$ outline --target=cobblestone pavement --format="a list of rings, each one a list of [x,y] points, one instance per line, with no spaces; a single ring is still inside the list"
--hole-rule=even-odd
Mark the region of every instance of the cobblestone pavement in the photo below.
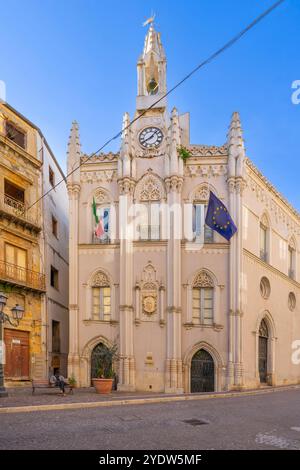
[[[177,449],[192,449],[196,450],[213,449],[300,449],[300,390],[291,390],[261,395],[243,396],[232,398],[161,404],[132,405],[113,407],[25,413],[9,413],[0,415],[0,449],[96,449],[100,450],[117,449]]]

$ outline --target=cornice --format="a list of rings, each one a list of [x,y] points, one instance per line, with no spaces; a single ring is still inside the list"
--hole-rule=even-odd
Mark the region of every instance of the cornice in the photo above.
[[[144,250],[147,251],[147,248],[162,247],[167,247],[168,241],[169,240],[136,240],[134,241],[133,242],[133,247],[140,248],[142,247],[146,249]]]
[[[192,157],[202,157],[223,156],[228,156],[228,148],[227,144],[220,146],[198,145],[194,145],[192,144],[187,147]]]
[[[78,244],[79,254],[93,254],[102,253],[103,251],[112,250],[119,250],[120,245],[119,242],[118,243],[102,244]]]
[[[83,154],[80,158],[80,162],[83,164],[88,164],[97,163],[108,162],[117,161],[119,157],[119,153],[116,153],[110,152],[108,153],[101,153],[91,156],[87,154]]]
[[[298,289],[300,289],[300,283],[295,280],[292,279],[287,275],[278,269],[262,260],[257,256],[248,250],[244,248],[243,251],[244,254],[253,261],[255,262],[265,269],[269,270],[269,271],[285,280],[286,281],[293,285]]]
[[[282,204],[284,204],[289,211],[291,213],[295,216],[299,224],[300,222],[300,213],[289,202],[274,186],[260,171],[255,165],[249,158],[245,158],[245,162],[247,166],[255,175],[260,181],[274,196],[280,200]]]
[[[184,239],[181,243],[182,248],[184,248],[187,253],[197,253],[201,252],[203,254],[223,254],[223,253],[228,251],[230,246],[229,243],[208,243],[201,245],[197,244],[194,242],[190,242]]]
[[[27,163],[29,162],[35,167],[39,169],[41,168],[43,163],[27,152],[21,147],[16,144],[6,137],[1,133],[0,134],[0,143],[5,146],[8,152],[12,152],[18,156],[19,157],[23,158]]]

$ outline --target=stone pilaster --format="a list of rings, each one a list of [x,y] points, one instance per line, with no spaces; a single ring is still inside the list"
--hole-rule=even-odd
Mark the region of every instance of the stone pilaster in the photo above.
[[[168,268],[167,273],[167,347],[166,370],[165,393],[183,393],[182,380],[182,365],[181,332],[182,314],[181,301],[181,230],[182,226],[180,206],[181,202],[182,176],[174,175],[165,179],[166,186],[168,194],[168,204],[171,209],[170,222],[170,235],[167,248],[167,264]]]
[[[120,340],[119,355],[120,357],[118,390],[127,391],[135,391],[135,366],[133,336],[134,319],[133,296],[134,291],[133,274],[133,227],[130,221],[131,218],[129,214],[132,209],[133,195],[135,184],[134,180],[129,177],[124,177],[118,180],[120,195],[120,203],[119,208],[120,218],[119,222],[120,232],[120,313],[119,317],[120,325]]]

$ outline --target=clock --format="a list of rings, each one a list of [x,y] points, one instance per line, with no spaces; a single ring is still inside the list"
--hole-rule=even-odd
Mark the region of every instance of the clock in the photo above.
[[[139,135],[139,141],[142,146],[147,149],[156,148],[160,145],[163,139],[163,135],[162,131],[158,128],[156,127],[146,127]]]

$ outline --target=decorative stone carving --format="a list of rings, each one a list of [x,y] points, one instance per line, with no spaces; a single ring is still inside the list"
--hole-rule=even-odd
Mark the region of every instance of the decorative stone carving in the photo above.
[[[135,186],[135,181],[132,179],[128,177],[124,177],[124,178],[118,180],[119,190],[121,195],[133,194]]]
[[[101,204],[109,202],[109,197],[106,191],[102,189],[98,189],[95,193],[94,195],[95,201],[97,204]]]
[[[141,295],[142,311],[144,315],[144,320],[148,319],[157,313],[157,307],[158,291],[159,285],[156,279],[156,272],[153,266],[149,260],[142,273],[141,280]]]
[[[212,279],[209,275],[209,274],[204,271],[201,271],[196,277],[193,284],[193,287],[201,288],[208,287],[214,287],[214,284]]]
[[[105,169],[107,170],[93,171],[82,171],[81,174],[81,182],[93,183],[96,182],[107,182],[109,183],[116,179],[117,175],[117,174],[116,170],[110,169]]]
[[[90,156],[86,154],[82,155],[80,159],[81,163],[98,163],[104,161],[113,161],[118,159],[119,157],[119,153],[114,153],[111,152],[107,153],[102,153]]]
[[[147,174],[138,182],[136,189],[135,199],[141,201],[159,201],[164,198],[165,194],[164,188],[162,182],[159,177],[152,173],[152,169],[149,169]]]
[[[153,295],[144,295],[143,298],[143,309],[146,314],[152,314],[156,311],[157,301],[156,297]]]
[[[189,146],[188,149],[192,156],[195,157],[200,157],[221,156],[227,156],[228,154],[228,148],[227,144],[222,145],[224,146],[217,146],[197,145]]]
[[[197,176],[208,177],[206,178],[222,176],[227,174],[227,167],[224,163],[224,165],[209,165],[201,164],[199,161],[199,164],[191,163],[188,162],[185,166],[185,176],[191,176],[189,177]]]
[[[205,183],[203,184],[202,184],[196,188],[193,194],[193,201],[207,201],[209,198],[209,191],[210,193],[209,185]]]
[[[183,182],[183,178],[179,176],[174,175],[165,179],[166,189],[167,187],[167,192],[175,192],[180,193],[182,189]]]
[[[92,280],[92,286],[95,287],[109,287],[110,285],[109,280],[105,273],[104,274],[101,270],[94,275],[94,276]]]

